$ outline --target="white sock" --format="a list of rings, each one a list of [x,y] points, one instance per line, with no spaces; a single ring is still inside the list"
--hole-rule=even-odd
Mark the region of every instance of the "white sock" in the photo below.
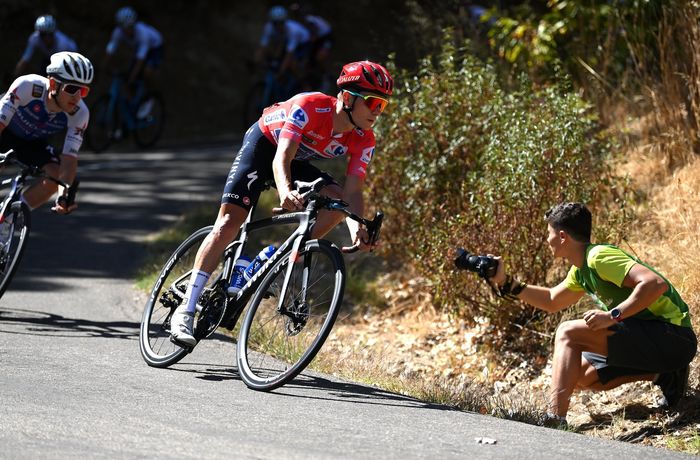
[[[197,270],[192,272],[183,303],[175,310],[180,313],[184,313],[195,314],[197,300],[201,294],[203,289],[210,277],[210,274],[202,271]]]

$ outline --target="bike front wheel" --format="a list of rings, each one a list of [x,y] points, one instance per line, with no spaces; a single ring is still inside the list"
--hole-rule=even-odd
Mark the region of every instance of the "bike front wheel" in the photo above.
[[[175,310],[183,301],[197,252],[202,242],[209,233],[213,227],[209,226],[201,229],[193,233],[175,250],[161,270],[155,282],[145,308],[140,329],[140,350],[143,358],[148,365],[155,367],[166,367],[179,361],[191,350],[182,347],[170,341],[170,320]],[[225,299],[220,291],[221,268],[223,264],[219,265],[212,274],[209,284],[204,288],[198,303],[206,305],[207,310],[218,309],[223,313]],[[196,332],[199,318],[203,315],[198,313],[196,317],[195,330]],[[204,336],[205,332],[200,333],[195,332],[195,337],[200,338]]]
[[[11,204],[10,211],[0,225],[0,298],[4,294],[10,283],[18,267],[25,248],[31,225],[31,213],[28,206],[18,201]]]
[[[345,269],[342,255],[337,247],[324,240],[311,240],[294,261],[292,252],[286,254],[276,261],[255,292],[240,330],[237,348],[237,355],[239,374],[248,387],[257,390],[267,391],[277,388],[294,378],[312,361],[330,333],[336,319],[342,300],[344,289]],[[289,263],[294,264],[286,291],[282,292]]]
[[[135,115],[136,119],[134,131],[134,139],[137,145],[142,148],[148,148],[152,146],[157,142],[161,135],[164,127],[165,119],[165,105],[162,97],[156,93],[147,93],[142,99],[137,108]]]

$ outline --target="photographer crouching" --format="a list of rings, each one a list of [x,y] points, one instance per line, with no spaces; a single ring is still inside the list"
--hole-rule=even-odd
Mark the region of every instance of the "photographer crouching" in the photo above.
[[[505,273],[503,260],[496,256],[474,256],[458,249],[457,267],[475,272],[488,281],[499,296],[513,300],[520,300],[545,311],[554,313],[574,304],[585,294],[590,295],[601,308],[586,311],[580,319],[561,322],[556,333],[549,410],[545,424],[552,427],[565,427],[570,397],[574,390],[604,391],[635,381],[652,381],[661,388],[664,397],[660,404],[664,408],[674,407],[686,392],[690,364],[696,352],[697,340],[692,328],[688,307],[671,283],[650,266],[612,245],[590,243],[592,219],[590,211],[582,203],[562,203],[548,210],[545,216],[548,230],[547,242],[555,258],[564,258],[572,265],[565,280],[551,288],[528,285]]]

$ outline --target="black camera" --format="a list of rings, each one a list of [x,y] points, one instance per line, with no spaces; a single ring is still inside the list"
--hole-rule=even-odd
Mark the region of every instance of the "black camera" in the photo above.
[[[477,273],[481,277],[486,279],[491,278],[496,274],[498,263],[493,257],[473,255],[463,248],[457,248],[456,253],[455,264],[457,268]]]

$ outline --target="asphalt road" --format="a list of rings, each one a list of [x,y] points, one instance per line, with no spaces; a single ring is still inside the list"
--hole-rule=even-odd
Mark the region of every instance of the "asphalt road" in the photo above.
[[[249,391],[237,376],[234,344],[222,334],[200,344],[192,354],[170,369],[148,368],[139,355],[138,330],[145,295],[134,290],[130,275],[140,262],[147,237],[172,222],[182,211],[197,204],[212,203],[212,217],[234,152],[231,148],[206,148],[133,154],[82,155],[80,209],[70,217],[54,216],[45,208],[35,211],[29,246],[13,284],[0,303],[0,458],[492,458],[664,458],[685,457],[670,451],[598,439],[455,410],[317,374],[306,374],[271,394]],[[476,438],[492,438],[496,444],[477,443]]]

